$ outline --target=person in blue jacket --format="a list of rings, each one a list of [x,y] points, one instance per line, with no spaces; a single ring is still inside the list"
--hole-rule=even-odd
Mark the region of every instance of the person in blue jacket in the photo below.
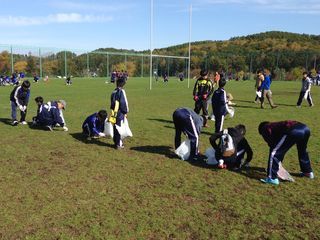
[[[19,108],[21,117],[20,119],[20,123],[24,125],[27,124],[26,120],[25,120],[27,112],[27,106],[29,101],[30,93],[30,81],[26,80],[20,85],[22,86],[16,86],[12,91],[10,95],[11,106],[11,110],[12,124],[14,126],[18,125],[17,117],[16,112],[17,108]]]
[[[314,176],[311,166],[311,164],[307,150],[307,146],[310,135],[310,129],[304,124],[296,121],[290,120],[275,122],[260,122],[258,129],[259,133],[263,138],[269,147],[269,154],[267,174],[267,178],[260,180],[263,182],[269,184],[278,185],[279,182],[277,174],[279,169],[279,163],[282,162],[286,153],[293,145],[297,145],[299,163],[301,172],[301,176],[305,176],[313,180]]]
[[[126,82],[124,77],[120,76],[116,81],[116,89],[112,92],[111,97],[111,103],[110,107],[111,111],[111,117],[116,119],[114,123],[113,121],[114,130],[114,134],[113,138],[114,144],[116,149],[120,149],[124,148],[124,146],[120,135],[116,127],[116,125],[121,126],[122,123],[124,119],[127,115],[129,111],[129,108],[125,90],[123,89]]]
[[[206,118],[207,117],[198,115],[196,112],[189,108],[178,108],[174,111],[173,116],[173,120],[175,127],[175,149],[176,149],[180,146],[181,142],[181,134],[183,133],[187,136],[190,141],[190,148],[191,148],[189,160],[191,161],[193,160],[197,160],[198,155],[199,151],[198,149],[199,145],[199,135],[203,126],[204,126],[206,122]]]
[[[99,112],[95,112],[95,113],[87,117],[85,121],[84,121],[82,125],[83,133],[84,134],[89,137],[95,137],[93,138],[101,137],[105,137],[104,131],[104,127],[105,121],[107,117],[107,111],[105,110],[100,110]]]
[[[228,112],[229,112],[228,103],[226,92],[223,87],[226,85],[226,79],[222,77],[219,82],[219,87],[218,89],[214,91],[212,98],[212,104],[213,112],[215,119],[215,133],[219,133],[223,129],[223,125],[224,119]]]
[[[40,107],[39,113],[36,118],[36,125],[43,126],[47,129],[51,131],[52,131],[54,127],[58,126],[62,127],[64,131],[68,131],[68,129],[65,122],[62,111],[66,108],[66,102],[63,100],[59,100],[57,101],[52,101],[45,104],[42,104]]]
[[[279,107],[273,103],[272,97],[272,93],[270,89],[271,83],[271,75],[266,72],[265,71],[264,75],[262,71],[259,71],[258,76],[261,81],[261,99],[260,97],[261,105],[262,110],[264,107],[264,101],[266,97],[272,109],[275,108]]]

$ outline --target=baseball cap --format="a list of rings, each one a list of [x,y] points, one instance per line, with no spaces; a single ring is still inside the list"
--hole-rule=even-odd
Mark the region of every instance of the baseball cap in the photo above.
[[[59,100],[57,101],[63,105],[63,109],[65,109],[67,104],[65,100]]]

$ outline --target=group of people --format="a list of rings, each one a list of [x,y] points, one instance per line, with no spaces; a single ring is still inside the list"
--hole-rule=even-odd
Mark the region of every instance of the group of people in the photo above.
[[[106,110],[101,110],[92,114],[86,118],[82,125],[83,134],[91,138],[105,137],[104,129],[105,127],[105,121],[107,120],[113,124],[113,139],[115,148],[120,149],[124,148],[123,142],[117,126],[121,126],[129,111],[128,103],[124,87],[126,80],[124,76],[117,78],[115,90],[111,93],[111,103],[110,107],[111,111],[109,118]],[[67,104],[65,100],[60,100],[45,102],[44,101],[43,97],[39,96],[35,98],[35,100],[37,107],[37,115],[33,119],[32,125],[44,128],[51,131],[56,127],[61,127],[64,131],[68,131],[63,114],[63,110],[65,110]],[[20,86],[16,86],[12,91],[10,95],[12,125],[16,127],[19,123],[23,125],[27,125],[26,118],[27,111],[30,95],[30,88],[31,84],[28,80],[24,80]],[[20,110],[20,121],[17,120],[17,110]]]
[[[52,131],[54,127],[63,127],[64,131],[68,131],[66,124],[64,119],[62,110],[66,108],[66,101],[63,100],[51,101],[44,103],[44,99],[40,96],[35,98],[35,101],[37,105],[37,115],[33,119],[33,126],[40,126]],[[11,92],[10,96],[12,125],[16,127],[19,123],[23,125],[27,125],[26,118],[27,113],[30,94],[30,90],[31,84],[28,80],[24,80],[20,86],[16,86]],[[20,121],[17,120],[17,110],[20,110]]]
[[[224,89],[226,82],[224,76],[216,72],[212,81],[207,70],[201,70],[200,75],[195,84],[193,91],[193,98],[195,102],[194,110],[186,107],[178,108],[173,112],[173,120],[175,128],[175,148],[179,147],[181,143],[181,134],[184,133],[190,141],[190,161],[200,160],[201,156],[199,153],[199,138],[202,128],[207,126],[207,122],[209,118],[208,109],[208,103],[211,99],[213,113],[215,120],[215,131],[209,139],[211,145],[215,151],[215,157],[218,161],[217,168],[238,169],[242,167],[248,167],[253,155],[253,151],[245,137],[246,131],[246,127],[240,123],[234,127],[223,128],[224,117],[230,112],[229,102],[226,91]],[[305,124],[295,121],[288,120],[279,122],[261,122],[258,128],[258,132],[269,146],[269,156],[267,173],[267,177],[260,180],[265,183],[279,185],[278,175],[279,165],[283,160],[285,154],[293,145],[297,145],[301,175],[310,178],[314,178],[314,176],[307,150],[307,145],[310,134],[310,130]],[[111,94],[110,101],[110,112],[109,117],[106,110],[101,110],[92,114],[86,118],[82,125],[83,135],[93,138],[105,137],[104,129],[106,120],[112,124],[114,133],[113,138],[115,148],[120,149],[124,148],[123,140],[118,127],[122,125],[129,111],[128,102],[124,88],[126,81],[125,76],[118,76],[116,82],[116,87]],[[63,115],[63,111],[66,107],[67,103],[63,100],[50,101],[45,103],[43,98],[40,96],[34,99],[38,107],[37,114],[33,119],[33,125],[42,127],[51,131],[56,127],[62,127],[64,131],[68,131]],[[26,117],[30,93],[30,82],[26,80],[19,86],[15,86],[10,95],[12,125],[26,124]],[[303,96],[307,95],[308,103],[313,105],[310,93],[310,82],[306,73],[303,74],[302,87],[297,105],[299,107]],[[271,106],[275,106],[270,100],[267,87],[262,87],[264,81],[271,81],[260,72],[258,76],[261,80],[260,87],[267,98]],[[17,120],[17,110],[20,110],[20,121]],[[270,83],[265,85],[270,87]]]
[[[121,70],[123,71],[113,70],[111,73],[111,83],[114,83],[118,80],[116,79],[124,78],[126,81],[129,77],[129,75],[127,71]]]
[[[21,78],[22,80],[25,76],[26,75],[22,72],[18,73],[19,72],[15,72],[10,75],[12,76],[5,75],[1,75],[0,78],[0,86],[13,85],[18,85]]]
[[[230,112],[227,95],[224,89],[226,82],[222,74],[216,73],[213,81],[209,79],[208,71],[201,69],[200,76],[196,82],[193,92],[193,97],[195,102],[195,106],[194,110],[186,107],[178,108],[173,112],[173,120],[175,128],[175,148],[177,149],[181,143],[181,134],[184,133],[190,141],[190,152],[189,161],[196,161],[202,158],[199,152],[199,137],[202,127],[207,127],[208,113],[208,101],[211,95],[212,108],[215,119],[215,131],[209,139],[211,145],[215,151],[215,156],[218,168],[226,168],[236,170],[242,167],[248,167],[253,155],[253,151],[245,137],[246,129],[244,125],[240,124],[234,127],[223,129],[223,121],[225,116]],[[267,177],[260,181],[269,184],[278,185],[279,181],[278,177],[279,165],[283,160],[285,154],[293,145],[297,145],[301,175],[312,179],[314,176],[307,150],[307,145],[310,134],[310,130],[305,124],[295,121],[288,120],[277,122],[261,122],[259,126],[258,131],[269,147],[269,156],[267,172]],[[263,94],[259,97],[261,102],[261,108],[264,108],[263,99],[267,98],[270,104],[271,108],[276,108],[272,101],[270,90],[271,79],[262,72],[258,73],[259,84],[255,87],[259,87]],[[301,91],[300,96],[304,96],[308,90],[304,87]],[[218,89],[214,90],[214,85],[218,85]],[[303,86],[306,77],[304,73]],[[201,109],[203,114],[200,114]]]
[[[110,113],[109,117],[106,110],[101,110],[92,114],[86,118],[82,125],[83,134],[90,138],[97,138],[106,136],[105,131],[105,122],[107,121],[112,124],[113,132],[113,137],[114,147],[117,149],[124,149],[123,139],[119,131],[119,127],[123,125],[129,111],[129,108],[125,90],[124,89],[126,82],[126,76],[119,76],[116,81],[116,87],[111,94],[110,103]]]

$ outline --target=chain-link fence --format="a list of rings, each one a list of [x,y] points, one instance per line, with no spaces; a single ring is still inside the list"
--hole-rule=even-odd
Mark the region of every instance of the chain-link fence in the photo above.
[[[53,77],[60,76],[88,77],[93,76],[105,77],[110,76],[112,71],[127,71],[130,76],[149,76],[150,72],[150,56],[148,52],[123,51],[116,52],[114,51],[95,51],[73,50],[6,45],[0,45],[0,74],[9,76],[15,72],[24,72],[26,76],[30,77],[37,76],[41,78],[45,76]],[[197,73],[199,69],[204,68],[214,71],[222,71],[226,73],[228,78],[235,78],[242,79],[251,78],[256,71],[263,68],[272,71],[276,74],[276,79],[283,80],[295,80],[296,77],[300,78],[301,71],[310,70],[315,71],[320,69],[320,53],[308,51],[291,51],[263,52],[257,51],[249,53],[236,54],[221,52],[211,53],[208,51],[207,55],[199,56],[195,51],[191,58],[191,72]],[[188,59],[183,57],[171,57],[158,55],[153,57],[153,72],[156,70],[159,76],[163,75],[176,76],[180,73],[187,75],[188,67]]]

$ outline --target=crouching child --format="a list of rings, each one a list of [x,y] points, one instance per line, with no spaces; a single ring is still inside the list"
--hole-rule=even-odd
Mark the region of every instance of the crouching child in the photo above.
[[[62,109],[63,111],[66,107],[66,102],[63,100],[59,100],[57,101],[53,101],[49,102],[46,104],[42,104],[40,107],[39,112],[36,118],[36,125],[44,127],[48,130],[52,131],[54,127],[62,127],[64,131],[68,131],[66,124],[64,119]]]
[[[97,138],[101,137],[105,137],[104,130],[105,121],[107,117],[107,112],[104,110],[100,110],[100,111],[93,114],[87,117],[85,121],[83,122],[82,126],[83,134],[89,137]]]
[[[212,135],[209,140],[212,146],[215,150],[216,158],[219,161],[218,168],[226,168],[236,170],[243,166],[248,166],[248,163],[251,161],[253,153],[251,148],[247,141],[244,137],[246,130],[245,126],[240,124],[232,128],[228,128],[221,131]],[[247,155],[246,159],[247,160],[243,161],[245,154]]]

